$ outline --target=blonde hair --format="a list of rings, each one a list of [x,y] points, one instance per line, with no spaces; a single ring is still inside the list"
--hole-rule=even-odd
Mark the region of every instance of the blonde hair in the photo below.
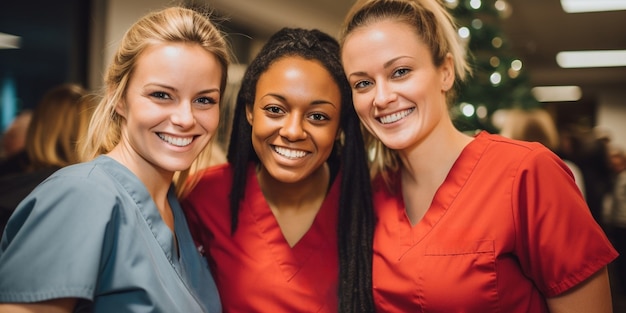
[[[514,139],[541,143],[548,148],[555,151],[559,148],[559,136],[557,128],[551,115],[546,110],[542,109],[525,110],[519,109],[512,109],[507,112],[506,122],[499,133],[503,136]]]
[[[87,93],[81,86],[74,84],[65,84],[56,87],[46,92],[34,110],[27,134],[25,148],[30,161],[28,170],[35,170],[46,167],[53,166],[63,167],[80,161],[77,149],[77,142],[85,135],[88,123],[93,107],[91,102],[85,97]]]
[[[467,61],[467,53],[463,43],[457,34],[457,28],[456,23],[443,4],[437,0],[357,0],[346,16],[340,35],[342,46],[351,33],[357,29],[370,25],[377,22],[389,20],[407,24],[413,29],[418,38],[429,48],[434,66],[441,66],[450,54],[454,62],[456,79],[462,82],[471,74],[471,68]],[[370,166],[372,178],[381,175],[389,185],[389,172],[396,172],[399,168],[399,160],[396,152],[386,147],[380,141],[363,128],[365,140],[370,156]],[[452,87],[447,95],[449,100],[454,97],[454,90]]]
[[[125,34],[104,77],[104,96],[96,108],[88,130],[87,137],[80,150],[83,160],[90,160],[101,154],[108,153],[119,143],[121,136],[121,125],[123,120],[117,113],[115,109],[117,104],[123,101],[127,87],[139,58],[147,48],[158,44],[169,43],[188,43],[197,44],[216,57],[221,66],[221,74],[220,93],[223,95],[227,80],[227,71],[231,58],[230,50],[223,33],[213,24],[208,15],[189,9],[181,7],[171,7],[156,12],[150,13],[133,24]],[[205,159],[210,149],[210,143],[201,154],[198,159]],[[189,175],[188,170],[176,176],[183,180]],[[195,161],[191,168],[196,168]]]

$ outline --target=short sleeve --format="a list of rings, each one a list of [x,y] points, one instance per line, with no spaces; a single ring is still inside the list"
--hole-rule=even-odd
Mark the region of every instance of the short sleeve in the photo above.
[[[616,258],[617,253],[611,245],[603,231],[594,219],[567,166],[552,152],[544,148],[532,150],[522,163],[513,187],[513,199],[518,199],[517,203],[513,203],[516,225],[516,254],[524,271],[547,297],[553,297],[579,284]]]
[[[90,178],[79,176],[53,176],[44,182],[22,201],[10,219],[0,245],[0,302],[35,302],[50,299],[66,297],[92,299],[97,281],[101,260],[107,256],[102,254],[107,228],[117,201],[106,188]]]

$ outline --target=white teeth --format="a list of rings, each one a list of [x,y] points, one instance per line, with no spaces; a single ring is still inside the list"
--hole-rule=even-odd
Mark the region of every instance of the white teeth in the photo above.
[[[191,137],[184,138],[174,137],[162,134],[158,134],[159,137],[166,142],[173,145],[182,147],[188,145],[192,142],[193,138]]]
[[[415,110],[415,108],[411,108],[406,110],[381,117],[379,119],[382,124],[387,124],[395,122],[407,116]]]
[[[299,150],[295,150],[289,149],[282,147],[274,146],[274,150],[279,154],[287,158],[293,159],[300,158],[304,157],[307,153],[307,152]]]

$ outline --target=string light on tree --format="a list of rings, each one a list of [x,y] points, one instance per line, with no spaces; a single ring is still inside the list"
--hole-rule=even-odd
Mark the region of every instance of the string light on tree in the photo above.
[[[539,106],[539,102],[531,95],[528,77],[524,71],[522,61],[514,55],[511,46],[502,29],[502,22],[512,14],[513,10],[509,3],[504,0],[443,0],[459,24],[458,36],[466,44],[473,74],[459,89],[457,100],[451,111],[455,120],[455,125],[461,130],[465,131],[486,130],[492,132],[498,131],[492,122],[492,116],[497,110],[516,107],[525,108],[531,108]]]

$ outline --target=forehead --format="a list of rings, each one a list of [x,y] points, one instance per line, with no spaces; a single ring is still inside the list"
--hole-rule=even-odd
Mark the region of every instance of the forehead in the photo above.
[[[385,40],[393,42],[397,44],[405,43],[407,41],[412,42],[417,41],[421,42],[421,38],[413,26],[405,21],[392,19],[383,19],[381,20],[375,20],[354,29],[344,38],[344,48],[352,43],[356,40],[361,41],[365,40],[370,41],[378,41]]]
[[[260,75],[257,87],[277,86],[281,84],[301,84],[305,83],[307,87],[312,88],[318,84],[333,85],[337,85],[329,70],[318,60],[314,59],[308,59],[298,56],[286,56],[275,61]]]
[[[292,67],[315,67],[323,70],[329,72],[328,71],[321,61],[316,59],[310,58],[306,58],[302,56],[298,55],[287,55],[278,58],[270,63],[266,69],[261,75],[261,76],[265,74],[270,71],[283,71],[287,68]]]
[[[317,60],[304,58],[295,56],[282,58],[273,63],[260,77],[257,83],[256,90],[256,98],[259,99],[265,96],[270,95],[282,98],[288,102],[294,102],[298,101],[306,103],[323,102],[327,102],[332,103],[337,106],[340,105],[341,97],[339,86],[328,70]]]
[[[416,59],[424,59],[431,60],[430,51],[426,45],[417,34],[413,27],[405,22],[390,20],[383,20],[374,22],[360,27],[353,30],[345,39],[342,51],[342,58],[344,67],[347,72],[353,71],[357,68],[368,68],[374,65],[378,65],[401,56],[410,56]]]
[[[191,82],[195,84],[205,83],[210,80],[212,84],[217,78],[218,84],[225,73],[222,65],[219,61],[216,55],[195,43],[170,42],[164,43],[153,44],[145,48],[145,50],[138,55],[129,78],[131,82],[140,78],[144,79],[153,78],[166,79],[172,82]]]

